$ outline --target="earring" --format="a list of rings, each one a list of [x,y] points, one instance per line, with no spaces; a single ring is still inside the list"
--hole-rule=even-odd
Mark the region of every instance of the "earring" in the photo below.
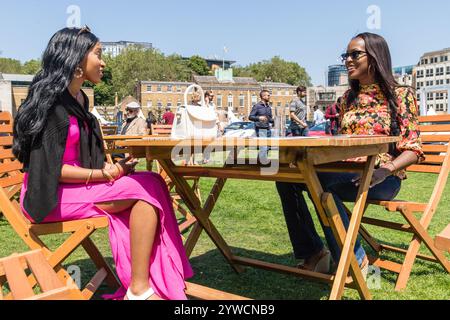
[[[75,77],[79,79],[80,78],[84,75],[84,73],[81,67],[77,67],[76,70],[76,72]]]

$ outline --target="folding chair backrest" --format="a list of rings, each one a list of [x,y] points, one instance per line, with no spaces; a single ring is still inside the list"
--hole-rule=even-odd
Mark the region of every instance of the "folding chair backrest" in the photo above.
[[[8,221],[12,227],[22,238],[27,244],[35,244],[34,240],[30,242],[28,228],[29,230],[30,221],[23,215],[18,201],[23,182],[24,175],[22,171],[23,166],[15,157],[12,152],[13,137],[12,134],[12,116],[7,112],[0,112],[0,131],[2,135],[0,138],[0,211]],[[32,246],[37,248],[35,245]]]
[[[425,212],[425,216],[429,216],[431,220],[432,215],[427,215],[428,212],[435,211],[444,190],[448,177],[450,169],[450,115],[439,115],[435,116],[425,116],[419,117],[421,136],[423,144],[423,148],[425,155],[425,161],[421,164],[410,166],[406,171],[415,172],[439,174],[432,194]]]
[[[172,129],[172,125],[152,125],[152,133],[153,135],[157,135],[165,137],[169,137],[171,134]]]
[[[423,144],[423,148],[426,158],[424,162],[418,165],[410,166],[406,171],[415,172],[430,173],[439,174],[444,164],[449,150],[450,134],[450,115],[444,115],[442,116],[427,116],[419,117],[420,125],[421,137]]]
[[[103,125],[105,126],[101,126],[102,131],[104,136],[113,135],[117,134],[118,125]]]

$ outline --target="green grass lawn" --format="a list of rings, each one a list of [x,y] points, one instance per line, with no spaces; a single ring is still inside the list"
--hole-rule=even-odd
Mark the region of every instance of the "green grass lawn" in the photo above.
[[[296,264],[292,251],[279,200],[274,183],[230,180],[226,185],[212,215],[211,219],[236,254],[291,266]],[[204,232],[192,255],[191,262],[195,272],[192,282],[256,299],[281,299],[285,300],[306,299],[327,299],[330,291],[329,286],[294,277],[247,267],[244,273],[236,274],[228,264]],[[416,260],[406,291],[400,293],[394,291],[396,274],[386,271],[381,271],[381,288],[371,290],[374,299],[384,300],[413,299],[450,299],[450,275],[445,273],[440,265],[420,260]],[[422,174],[410,174],[398,198],[419,201],[427,201],[435,182],[435,178]],[[28,249],[10,227],[7,221],[0,219],[0,258],[16,252],[24,252]],[[450,190],[448,185],[429,229],[432,236],[440,232],[450,221]],[[81,269],[83,283],[94,275],[95,269],[83,250],[77,250],[66,262],[65,266],[78,265]],[[405,247],[411,239],[410,235],[368,226],[369,231],[386,242]],[[110,262],[112,262],[106,229],[93,234],[93,239]],[[399,213],[390,213],[379,208],[371,207],[368,216],[389,218],[394,221],[403,222]],[[204,199],[215,181],[211,179],[201,179],[201,188]],[[43,238],[53,247],[61,242],[61,236],[48,236]],[[344,299],[359,299],[357,292],[351,289],[345,289]],[[384,256],[399,261],[402,256],[390,253]],[[100,292],[111,292],[104,285]],[[428,250],[422,245],[421,252],[428,254]],[[318,231],[322,233],[315,218]]]

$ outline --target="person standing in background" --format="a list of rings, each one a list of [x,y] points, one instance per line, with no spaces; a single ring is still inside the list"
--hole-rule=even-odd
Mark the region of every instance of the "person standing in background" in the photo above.
[[[255,129],[257,137],[264,137],[271,138],[271,126],[274,122],[271,108],[270,104],[270,100],[271,96],[269,90],[261,90],[260,95],[261,101],[253,107],[248,120],[255,122]],[[258,161],[264,164],[268,164],[268,147],[265,146],[260,148],[258,156]]]
[[[308,136],[308,125],[306,121],[307,113],[308,109],[306,105],[306,87],[300,85],[296,90],[297,98],[292,101],[290,107],[290,115],[291,123],[290,128],[293,136]]]

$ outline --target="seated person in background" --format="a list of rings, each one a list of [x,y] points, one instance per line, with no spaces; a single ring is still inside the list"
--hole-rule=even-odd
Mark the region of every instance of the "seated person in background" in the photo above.
[[[162,118],[163,122],[163,124],[168,125],[173,125],[174,120],[175,116],[173,112],[171,112],[171,108],[170,107],[166,107],[166,111],[163,116]]]
[[[136,102],[130,102],[126,107],[126,120],[123,126],[122,130],[121,135],[144,135],[148,134],[147,124],[145,119],[138,117],[141,110],[141,106]]]

